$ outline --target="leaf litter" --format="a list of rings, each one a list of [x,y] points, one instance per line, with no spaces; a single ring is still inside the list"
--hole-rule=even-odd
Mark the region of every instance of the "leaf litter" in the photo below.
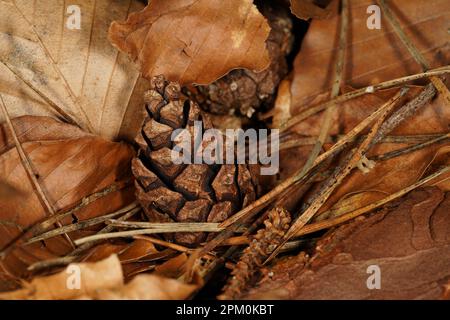
[[[188,219],[176,227],[154,219],[135,194],[131,161],[136,154],[132,139],[143,148],[139,133],[149,109],[158,107],[145,90],[160,85],[153,76],[161,75],[182,85],[214,85],[233,69],[247,69],[257,75],[272,67],[266,45],[271,28],[261,4],[250,1],[219,3],[186,0],[154,1],[145,7],[137,1],[118,2],[111,16],[107,0],[98,1],[94,8],[89,1],[79,1],[83,11],[89,14],[81,33],[51,32],[53,25],[63,25],[64,17],[42,19],[50,8],[61,11],[58,4],[42,3],[32,9],[22,1],[0,1],[0,41],[6,44],[0,52],[0,93],[4,123],[0,129],[0,226],[3,230],[0,240],[0,290],[2,299],[184,299],[222,292],[210,284],[224,284],[221,298],[248,299],[448,299],[448,247],[449,135],[449,93],[445,83],[449,58],[444,25],[448,12],[445,1],[377,2],[384,12],[381,30],[369,30],[365,25],[368,2],[344,0],[327,3],[304,0],[279,3],[282,9],[311,24],[296,50],[291,73],[281,80],[277,94],[253,118],[233,123],[281,128],[281,173],[265,182],[267,191],[230,216],[212,223]],[[387,283],[383,290],[366,290],[367,267],[374,264],[383,267]],[[214,232],[196,244],[181,243],[163,235],[177,234],[177,230]],[[82,269],[82,291],[67,290],[65,267]],[[174,105],[169,95],[175,91],[164,91],[160,96]],[[139,171],[140,186],[150,178]],[[113,281],[103,282],[97,274],[105,274]],[[291,219],[278,219],[276,213],[286,213]],[[193,206],[190,219],[199,211]],[[218,123],[228,121],[226,113]]]

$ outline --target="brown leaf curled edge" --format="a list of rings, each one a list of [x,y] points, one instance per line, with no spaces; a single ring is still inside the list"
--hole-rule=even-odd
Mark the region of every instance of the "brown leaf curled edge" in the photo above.
[[[56,274],[49,276],[35,278],[32,282],[26,283],[23,289],[0,294],[0,299],[12,299],[16,300],[27,299],[47,300],[74,299],[120,300],[129,299],[153,300],[172,299],[185,299],[196,290],[196,286],[182,283],[176,280],[162,277],[157,275],[147,274],[138,276],[128,283],[124,284],[122,268],[118,257],[114,254],[107,258],[98,262],[92,263],[87,263],[71,264],[64,270]],[[80,281],[72,281],[70,276],[76,273],[80,275]]]
[[[112,44],[129,55],[140,67],[144,77],[150,78],[157,75],[164,74],[169,81],[178,81],[181,85],[192,84],[208,84],[221,77],[233,69],[240,68],[246,68],[256,72],[263,71],[271,62],[265,43],[271,28],[251,0],[154,0],[142,11],[130,14],[126,22],[113,21],[109,30],[109,38]]]

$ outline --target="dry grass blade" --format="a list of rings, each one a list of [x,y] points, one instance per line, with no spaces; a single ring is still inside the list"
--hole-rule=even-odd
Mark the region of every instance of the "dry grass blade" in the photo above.
[[[305,177],[305,173],[302,173],[302,170],[300,170],[284,181],[271,191],[225,221],[219,226],[223,227],[227,227],[247,217],[268,203],[287,189],[294,184],[300,182]],[[335,144],[332,148],[318,157],[314,163],[313,169],[330,157],[335,155],[349,145],[361,131],[365,129],[373,120],[380,116],[389,105],[399,99],[404,93],[400,92],[384,105],[360,123]]]
[[[218,226],[220,224],[212,223],[170,223],[164,224],[162,223],[160,227],[155,227],[144,229],[125,231],[114,232],[94,235],[75,240],[75,245],[80,245],[89,242],[93,241],[113,238],[132,237],[136,235],[154,234],[165,233],[188,232],[219,232],[224,230]],[[118,227],[116,226],[124,227],[119,223],[112,223],[108,225]],[[131,226],[136,225],[136,223],[131,223]]]
[[[411,191],[421,186],[450,171],[450,166],[447,166],[435,172],[411,185],[376,202],[358,209],[354,211],[346,213],[338,217],[310,224],[305,226],[294,235],[294,237],[298,237],[318,231],[336,226],[362,215],[382,206],[383,205],[396,199],[401,197]]]
[[[405,83],[420,79],[443,75],[450,73],[450,66],[445,66],[425,72],[403,77],[396,79],[383,82],[365,87],[346,93],[326,102],[317,104],[294,116],[281,126],[280,132],[283,132],[302,121],[319,112],[338,104],[364,95],[373,93],[377,91],[394,87],[405,84]]]
[[[219,223],[212,223],[204,222],[206,223],[198,222],[191,222],[193,223],[186,222],[164,223],[142,222],[120,221],[113,219],[109,219],[105,222],[108,224],[116,227],[137,228],[151,229],[168,230],[162,232],[218,232],[224,229],[219,227]]]
[[[378,2],[383,11],[384,14],[396,33],[399,38],[408,50],[417,63],[422,67],[424,72],[430,68],[429,64],[413,43],[407,36],[400,25],[397,19],[387,4],[385,0],[378,0]],[[450,93],[448,89],[444,83],[440,78],[434,76],[429,78],[433,84],[442,96],[443,95],[448,106],[450,107]]]
[[[385,120],[396,105],[397,99],[391,100],[385,106],[384,111],[376,121],[372,127],[366,138],[356,149],[351,151],[347,158],[342,166],[335,169],[333,174],[329,177],[316,196],[309,207],[298,217],[284,236],[282,244],[274,251],[266,261],[266,262],[272,259],[280,252],[281,246],[291,239],[296,233],[304,227],[317,212],[329,197],[331,194],[359,163],[363,159],[375,140],[385,132],[380,130],[383,128]],[[403,89],[397,94],[397,98],[407,93],[407,89]]]
[[[31,265],[28,268],[28,270],[33,271],[37,271],[51,267],[65,265],[73,262],[77,260],[77,259],[82,253],[91,248],[98,242],[93,241],[92,242],[86,243],[78,247],[70,253],[63,257],[45,261],[41,261]],[[131,210],[123,215],[123,216],[118,219],[122,220],[126,220],[132,217],[136,213],[135,210]],[[98,232],[98,234],[107,233],[112,231],[115,228],[111,226],[106,226]]]
[[[348,29],[348,4],[347,0],[342,0],[341,5],[342,5],[341,12],[341,26],[339,34],[339,43],[336,63],[336,67],[333,84],[331,92],[331,98],[333,99],[339,95],[341,85],[343,81],[343,74],[345,53],[347,45]],[[334,104],[327,108],[324,115],[323,123],[320,130],[318,138],[304,166],[300,175],[304,175],[313,165],[318,155],[319,155],[326,140],[330,129],[333,116],[336,111],[336,105]]]
[[[135,206],[130,210],[129,208],[130,206],[124,209],[121,209],[115,212],[102,216],[75,223],[55,229],[34,237],[28,240],[25,244],[26,245],[39,241],[54,237],[58,235],[83,229],[105,222],[112,218],[130,211],[137,213],[140,209]]]

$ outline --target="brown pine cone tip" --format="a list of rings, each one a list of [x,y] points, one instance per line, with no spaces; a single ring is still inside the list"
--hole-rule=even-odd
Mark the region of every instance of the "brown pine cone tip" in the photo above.
[[[268,21],[271,28],[271,31],[267,40],[267,47],[271,60],[270,66],[264,71],[257,73],[243,69],[237,69],[232,71],[223,77],[209,85],[193,87],[189,88],[186,93],[199,103],[202,108],[212,113],[219,114],[232,114],[236,113],[250,118],[256,110],[269,107],[273,104],[277,88],[281,80],[287,75],[288,69],[286,58],[290,51],[293,43],[292,22],[288,10],[265,5],[260,9]]]
[[[251,243],[243,252],[238,262],[235,266],[231,273],[232,275],[223,290],[223,294],[218,297],[220,299],[237,299],[258,278],[258,273],[261,269],[263,263],[282,241],[282,238],[287,231],[290,225],[291,217],[288,211],[281,208],[273,208],[269,213],[267,218],[264,222],[264,228],[260,229],[253,238]]]
[[[137,136],[135,140],[139,147],[138,155],[132,161],[132,170],[135,177],[136,196],[150,222],[222,222],[242,208],[255,200],[256,196],[256,184],[247,166],[242,164],[215,164],[211,165],[203,164],[174,164],[171,158],[171,150],[175,144],[171,139],[172,132],[177,129],[186,129],[193,133],[194,121],[202,121],[203,132],[211,127],[211,123],[195,102],[190,101],[181,93],[179,84],[165,81],[162,75],[151,79],[151,89],[146,92],[144,97],[147,115],[141,131]],[[179,233],[173,234],[164,234],[167,240],[173,240],[177,243],[193,247],[206,239],[206,234],[201,232],[189,233]]]

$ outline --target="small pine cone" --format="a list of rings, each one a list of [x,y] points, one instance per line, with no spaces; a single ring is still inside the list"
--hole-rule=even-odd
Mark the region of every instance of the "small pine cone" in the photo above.
[[[246,116],[250,118],[257,109],[270,107],[273,103],[278,85],[283,78],[287,75],[288,69],[286,57],[290,52],[293,40],[292,27],[292,22],[288,12],[283,8],[274,8],[266,5],[261,9],[272,29],[267,40],[267,46],[271,60],[270,66],[264,71],[257,73],[243,69],[237,69],[232,71],[222,78],[207,86],[190,87],[187,92],[194,100],[198,102],[203,109],[215,114],[238,114]]]
[[[225,300],[232,299],[237,299],[254,281],[258,277],[258,273],[263,263],[281,242],[283,236],[288,230],[291,220],[289,212],[281,208],[274,208],[269,212],[268,217],[264,222],[265,228],[259,230],[248,247],[244,250],[240,259],[231,273],[232,276],[223,290],[223,294],[217,298]]]
[[[201,121],[204,131],[212,127],[207,115],[202,112],[196,103],[188,100],[181,93],[179,84],[165,81],[162,75],[151,79],[151,89],[146,92],[144,98],[148,116],[144,121],[142,129],[135,140],[139,147],[138,156],[132,160],[132,170],[136,180],[136,196],[149,220],[153,222],[222,222],[245,206],[254,201],[256,197],[256,183],[246,164],[175,164],[172,160],[172,151],[177,141],[172,141],[172,133],[178,129],[185,133],[194,133],[194,121]],[[175,235],[165,234],[166,239],[175,241],[180,244],[191,246],[198,244],[206,239],[205,233],[197,232],[195,233],[176,233]]]

